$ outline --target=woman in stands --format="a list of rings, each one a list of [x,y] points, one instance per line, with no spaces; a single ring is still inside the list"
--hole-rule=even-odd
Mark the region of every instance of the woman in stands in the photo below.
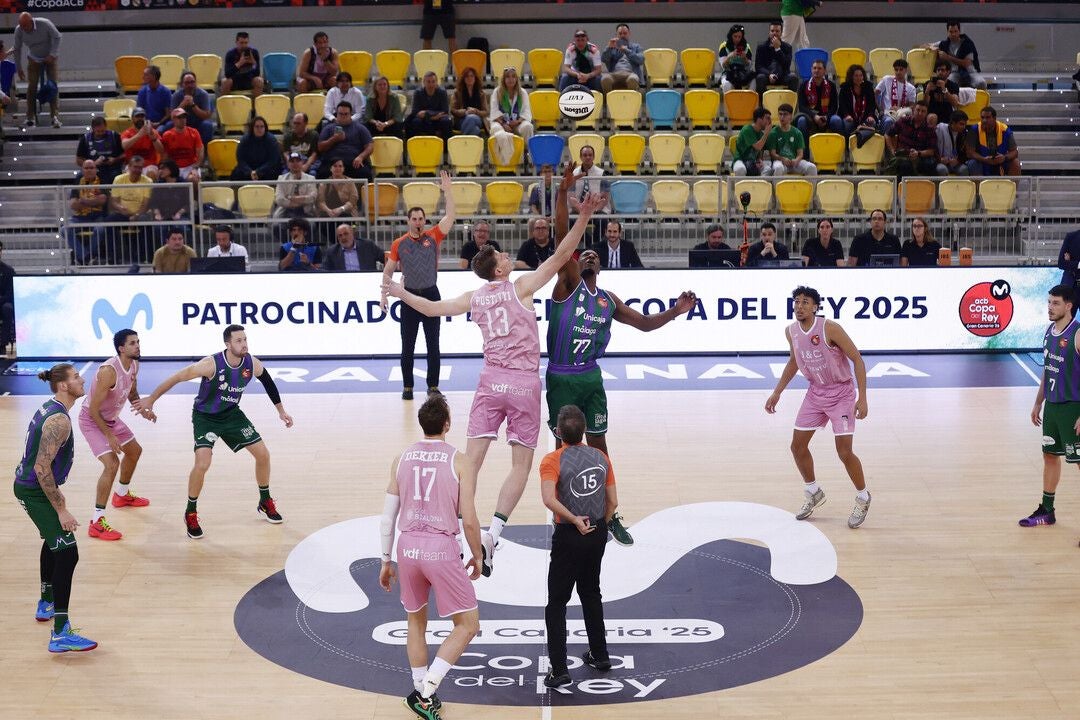
[[[235,181],[258,180],[276,180],[282,172],[282,150],[276,138],[268,132],[268,124],[264,117],[256,116],[251,122],[247,132],[241,137],[237,150],[237,164],[229,179]]]
[[[451,113],[454,119],[454,129],[465,135],[479,136],[487,131],[487,117],[489,113],[487,97],[482,88],[475,69],[466,66],[462,71],[451,99]]]
[[[866,130],[876,133],[880,120],[874,88],[867,79],[865,69],[860,65],[856,64],[849,67],[844,81],[840,86],[838,99],[839,115],[843,119],[845,136],[850,136],[855,130]]]
[[[527,144],[533,133],[532,114],[527,92],[521,88],[517,72],[513,67],[508,67],[503,70],[499,85],[492,91],[490,103],[490,121],[491,133],[495,140],[496,150],[500,164],[507,164],[511,159],[514,151],[513,134],[519,135]]]
[[[841,267],[845,266],[843,245],[833,234],[834,229],[832,220],[828,218],[822,218],[817,225],[817,235],[806,240],[803,245],[801,255],[804,266],[809,267]]]
[[[902,267],[933,267],[937,265],[941,245],[935,239],[924,217],[917,217],[912,220],[911,229],[911,238],[903,243],[900,262]]]
[[[403,137],[403,123],[404,115],[402,105],[399,97],[390,91],[389,80],[385,77],[380,75],[372,84],[372,91],[364,110],[364,122],[373,137],[384,136]]]

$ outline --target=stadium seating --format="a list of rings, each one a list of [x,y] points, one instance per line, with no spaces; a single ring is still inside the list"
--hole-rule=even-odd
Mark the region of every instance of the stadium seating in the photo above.
[[[691,127],[695,129],[713,129],[718,118],[721,99],[721,94],[715,90],[705,89],[692,89],[685,92],[683,98]]]
[[[487,59],[487,54],[481,50],[475,49],[460,49],[453,52],[451,60],[455,78],[460,77],[462,70],[466,67],[472,67],[476,72],[478,77],[481,81],[486,77]]]
[[[718,133],[711,133],[701,132],[690,135],[688,142],[691,158],[696,173],[719,174],[720,169],[727,143],[723,135]]]
[[[811,76],[812,63],[818,61],[828,64],[829,53],[825,50],[821,48],[803,48],[795,51],[794,56],[794,61],[798,75],[803,80],[808,80]]]
[[[538,134],[530,138],[528,143],[529,155],[534,167],[535,172],[539,173],[540,165],[551,165],[557,169],[560,165],[566,142],[559,134]]]
[[[648,145],[653,165],[659,173],[679,173],[681,168],[686,146],[686,140],[682,135],[675,133],[650,133]]]
[[[441,167],[443,159],[444,143],[441,137],[435,136],[414,136],[407,140],[406,148],[409,162],[413,169],[414,175],[435,175]]]
[[[207,91],[211,92],[216,88],[218,79],[222,72],[223,62],[221,56],[209,53],[202,53],[189,56],[187,62],[187,68],[196,74],[198,86]]]
[[[892,180],[882,178],[861,180],[855,189],[864,213],[868,214],[877,208],[889,213],[893,207],[896,193]]]
[[[781,104],[790,104],[793,110],[797,109],[797,104],[798,98],[797,93],[788,89],[770,89],[765,91],[762,97],[762,106],[769,110],[774,124],[778,124],[778,109]]]
[[[751,90],[731,90],[723,95],[725,111],[729,129],[736,130],[752,122],[753,111],[758,107],[759,99],[758,92]]]
[[[904,52],[897,48],[889,48],[884,47],[872,49],[869,53],[869,61],[871,65],[873,74],[875,78],[879,79],[893,74],[893,64],[895,60],[904,58]]]
[[[823,171],[836,173],[840,164],[844,161],[845,153],[845,141],[844,136],[837,133],[826,132],[812,134],[809,139],[809,150],[812,161],[817,165],[819,172]]]
[[[515,215],[520,214],[524,190],[521,184],[515,181],[496,181],[486,184],[485,193],[490,211],[496,215]]]
[[[315,127],[323,118],[325,103],[325,95],[317,92],[311,93],[298,93],[293,98],[293,109],[297,112],[301,112],[306,114],[311,125]]]
[[[126,55],[117,57],[114,62],[114,68],[117,85],[122,92],[137,92],[143,84],[142,72],[149,64],[148,58],[140,55]]]
[[[254,115],[263,117],[266,121],[269,129],[273,132],[281,132],[288,118],[292,104],[288,94],[264,94],[254,98]]]
[[[716,62],[716,51],[706,48],[686,48],[680,53],[680,57],[684,76],[687,86],[707,86],[712,84],[714,67]]]
[[[595,153],[595,162],[600,164],[607,146],[606,139],[602,135],[593,133],[575,133],[569,137],[567,143],[571,160],[576,162],[580,162],[580,152],[583,147],[587,145],[591,146]]]
[[[855,191],[854,185],[851,181],[842,179],[826,179],[818,182],[815,187],[817,203],[823,213],[834,215],[844,215],[850,213]]]
[[[615,133],[608,138],[608,147],[611,154],[612,162],[620,174],[636,174],[643,160],[646,144],[644,137],[631,133]]]
[[[674,77],[679,55],[672,48],[651,48],[644,50],[644,62],[648,83],[653,86],[658,85],[669,87],[674,84]]]
[[[934,209],[936,196],[936,184],[931,180],[907,178],[900,186],[900,195],[904,212],[908,214],[923,215],[929,213]]]
[[[216,102],[219,124],[222,134],[228,134],[232,132],[244,133],[252,112],[253,104],[251,97],[240,95],[230,94],[218,98]],[[316,117],[321,117],[321,106],[320,111]]]
[[[441,195],[440,185],[432,182],[409,182],[402,187],[402,198],[406,208],[421,207],[427,217],[436,213]]]
[[[451,184],[451,196],[454,202],[456,214],[460,216],[468,216],[477,214],[483,197],[483,188],[480,183],[469,181],[455,181]]]
[[[642,99],[641,93],[635,90],[612,90],[606,94],[605,101],[610,119],[614,128],[632,130],[636,128],[637,121],[640,115]]]
[[[561,70],[564,52],[553,48],[535,48],[528,51],[528,62],[535,86],[556,86]]]
[[[555,90],[548,90],[538,89],[528,93],[530,105],[533,117],[533,125],[536,130],[555,130],[561,117],[561,112],[558,105],[559,93]]]
[[[639,180],[619,180],[611,183],[610,188],[610,201],[614,212],[621,214],[643,214],[646,210],[646,204],[649,193],[649,184]]]
[[[237,164],[237,151],[240,140],[229,138],[215,138],[208,143],[206,149],[211,168],[217,179],[227,180]]]
[[[214,186],[200,185],[199,192],[200,196],[199,198],[200,204],[211,204],[219,208],[226,210],[232,210],[235,203],[235,192],[233,188],[229,186]]]
[[[676,91],[668,89],[658,89],[647,92],[645,96],[646,108],[654,129],[675,129],[682,102],[682,94]]]
[[[597,125],[601,119],[605,102],[603,94],[600,91],[592,90],[595,102],[594,110],[586,117],[575,121],[575,128],[581,128],[596,129]]]
[[[960,215],[965,216],[975,207],[976,191],[976,184],[973,180],[952,178],[941,180],[938,184],[938,194],[941,202],[941,206],[947,215]]]
[[[751,197],[750,203],[747,209],[748,212],[759,215],[767,212],[772,204],[773,188],[772,183],[766,180],[754,179],[744,179],[736,182],[734,186],[734,195],[737,199],[743,192],[749,192]]]
[[[274,52],[262,55],[263,72],[266,90],[271,93],[279,90],[287,92],[291,89],[293,81],[296,76],[297,64],[297,58],[293,53],[285,52]],[[345,52],[339,56],[339,65],[344,70],[344,58]],[[354,78],[354,85],[360,85],[356,75],[350,72]]]
[[[848,68],[853,65],[860,65],[866,68],[867,62],[867,52],[860,48],[837,48],[832,50],[831,57],[837,82],[840,83],[845,80]]]
[[[102,108],[103,113],[106,119],[107,128],[116,132],[121,132],[127,129],[131,124],[131,114],[137,104],[134,98],[111,98],[104,101]]]
[[[269,218],[274,208],[275,191],[272,186],[260,184],[242,185],[237,191],[237,201],[238,207],[243,216],[247,218]]]
[[[417,82],[421,80],[427,72],[434,72],[440,84],[444,82],[449,61],[449,55],[446,51],[439,49],[425,49],[414,52],[412,59],[416,72]],[[481,82],[484,74],[480,73],[478,77]]]
[[[368,83],[373,63],[373,57],[371,53],[366,51],[344,51],[339,54],[339,67],[341,71],[349,72],[352,77],[354,86],[363,87]],[[295,58],[293,72],[295,74]]]
[[[400,138],[388,136],[380,136],[373,139],[373,151],[370,157],[375,175],[380,176],[395,176],[400,173],[404,152],[404,142]]]
[[[979,185],[978,191],[985,211],[990,215],[1006,215],[1013,212],[1015,205],[1017,190],[1016,182],[1010,179],[999,178],[983,179]]]
[[[693,194],[698,213],[711,216],[717,216],[726,209],[727,201],[727,183],[720,180],[697,180],[693,186]]]
[[[367,197],[368,219],[373,222],[397,215],[397,207],[400,194],[399,186],[393,183],[379,182],[369,184]]]
[[[848,139],[848,148],[857,174],[865,172],[876,173],[880,164],[884,159],[885,145],[884,137],[880,134],[876,133],[864,143],[862,148],[858,147],[856,134],[852,134]]]
[[[690,187],[688,183],[682,180],[661,180],[654,183],[651,188],[654,207],[658,213],[664,213],[682,215],[685,211],[690,192]]]
[[[181,75],[186,66],[185,60],[182,56],[167,54],[159,54],[150,58],[149,64],[157,66],[161,72],[160,83],[171,90],[175,89],[179,86]]]
[[[793,215],[808,214],[814,194],[814,187],[810,181],[803,179],[787,179],[776,182],[774,190],[777,203],[781,212],[786,215]]]
[[[934,73],[934,66],[936,63],[937,55],[935,50],[926,48],[915,48],[908,51],[906,58],[909,65],[909,81],[916,85],[924,85]]]
[[[965,105],[961,105],[958,110],[965,112],[968,118],[968,125],[974,125],[979,123],[981,110],[990,104],[990,97],[988,91],[981,89],[976,89],[976,97],[973,102]],[[944,121],[944,119],[939,119],[939,121]]]
[[[477,136],[459,135],[451,137],[446,143],[449,161],[455,175],[478,175],[483,162],[484,142],[482,138]]]
[[[490,51],[490,64],[492,72],[497,84],[504,70],[509,67],[514,68],[519,78],[523,80],[525,75],[524,70],[526,55],[522,50],[514,48],[501,48]]]
[[[512,140],[514,145],[514,149],[509,162],[503,164],[499,163],[498,154],[495,149],[495,137],[489,137],[487,145],[488,149],[488,156],[493,166],[496,175],[518,175],[524,152],[525,144],[523,139],[517,135],[513,135]]]
[[[389,84],[393,87],[405,87],[412,56],[406,51],[393,49],[380,51],[375,56],[375,61],[378,73],[388,79]]]

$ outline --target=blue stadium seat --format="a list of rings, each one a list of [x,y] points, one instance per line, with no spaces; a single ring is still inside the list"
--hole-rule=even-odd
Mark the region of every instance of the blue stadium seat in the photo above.
[[[667,89],[655,89],[648,92],[645,97],[647,112],[653,123],[655,129],[674,129],[676,120],[682,103],[682,94],[678,91]]]
[[[646,209],[646,203],[649,193],[649,185],[643,181],[635,180],[617,180],[610,185],[610,198],[614,212],[622,214],[643,214]]]
[[[539,170],[541,165],[552,165],[557,171],[560,164],[565,146],[565,140],[558,134],[537,134],[530,138],[528,144],[529,154],[535,167]]]
[[[262,55],[263,68],[268,91],[273,92],[277,90],[289,90],[296,75],[297,58],[293,53],[283,52],[275,52]]]
[[[826,50],[819,48],[804,48],[794,52],[794,58],[799,77],[803,80],[811,78],[811,69],[814,62],[820,60],[828,66],[829,55]]]

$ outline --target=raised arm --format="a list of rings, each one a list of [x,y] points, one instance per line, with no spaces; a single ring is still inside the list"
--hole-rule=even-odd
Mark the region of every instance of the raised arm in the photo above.
[[[440,185],[444,199],[445,213],[438,226],[444,235],[448,235],[452,229],[456,218],[456,210],[452,191],[451,176],[445,171],[440,172]]]
[[[62,528],[69,532],[74,531],[78,526],[77,520],[66,509],[66,501],[56,482],[52,472],[52,463],[60,449],[69,438],[71,431],[70,419],[66,415],[54,414],[47,419],[42,427],[38,452],[34,462],[34,468],[40,487],[57,513]]]
[[[673,306],[662,312],[649,315],[645,315],[629,307],[609,290],[607,294],[614,299],[616,307],[614,314],[614,320],[627,324],[641,331],[648,332],[662,327],[680,315],[685,314],[696,305],[697,299],[695,294],[691,291],[682,292]]]
[[[868,413],[866,369],[862,356],[845,331],[838,323],[826,320],[825,325],[826,340],[840,349],[854,365],[854,369],[858,391],[858,397],[855,408],[855,419],[864,419]]]
[[[208,356],[195,363],[188,365],[167,378],[148,396],[132,403],[136,411],[141,413],[152,412],[154,403],[163,395],[179,383],[202,377],[208,378],[213,376],[215,368],[213,357]]]
[[[383,291],[384,295],[397,297],[414,309],[429,317],[451,316],[462,315],[469,311],[472,291],[468,291],[455,298],[433,301],[414,294],[405,289],[401,284],[387,280],[384,275]]]
[[[550,281],[567,261],[571,259],[574,251],[577,247],[594,212],[606,203],[606,195],[599,193],[590,193],[581,204],[580,213],[574,225],[563,239],[559,240],[555,252],[534,271],[522,275],[515,282],[515,289],[520,299],[528,298]]]
[[[789,344],[789,359],[782,372],[773,392],[767,400],[765,406],[765,411],[771,414],[776,413],[776,408],[781,394],[797,373],[798,369],[794,353],[793,344],[791,339],[789,330],[785,328],[785,337]]]
[[[564,170],[563,176],[557,189],[554,201],[553,217],[555,236],[560,244],[565,240],[569,230],[569,210],[567,202],[567,197],[570,190],[576,183],[577,178],[574,174],[576,167],[576,162],[570,161]],[[553,298],[557,300],[564,300],[576,288],[580,281],[580,270],[577,263],[572,256],[558,270],[558,281],[553,292]]]

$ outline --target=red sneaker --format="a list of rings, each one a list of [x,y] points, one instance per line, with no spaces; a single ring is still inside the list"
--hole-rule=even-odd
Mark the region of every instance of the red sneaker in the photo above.
[[[89,537],[110,541],[114,541],[123,538],[122,533],[112,528],[106,521],[103,516],[95,522],[89,525],[88,531]]]
[[[131,507],[144,507],[149,505],[150,501],[146,498],[135,495],[129,491],[125,494],[113,493],[112,500],[112,505],[117,508],[130,506]]]

